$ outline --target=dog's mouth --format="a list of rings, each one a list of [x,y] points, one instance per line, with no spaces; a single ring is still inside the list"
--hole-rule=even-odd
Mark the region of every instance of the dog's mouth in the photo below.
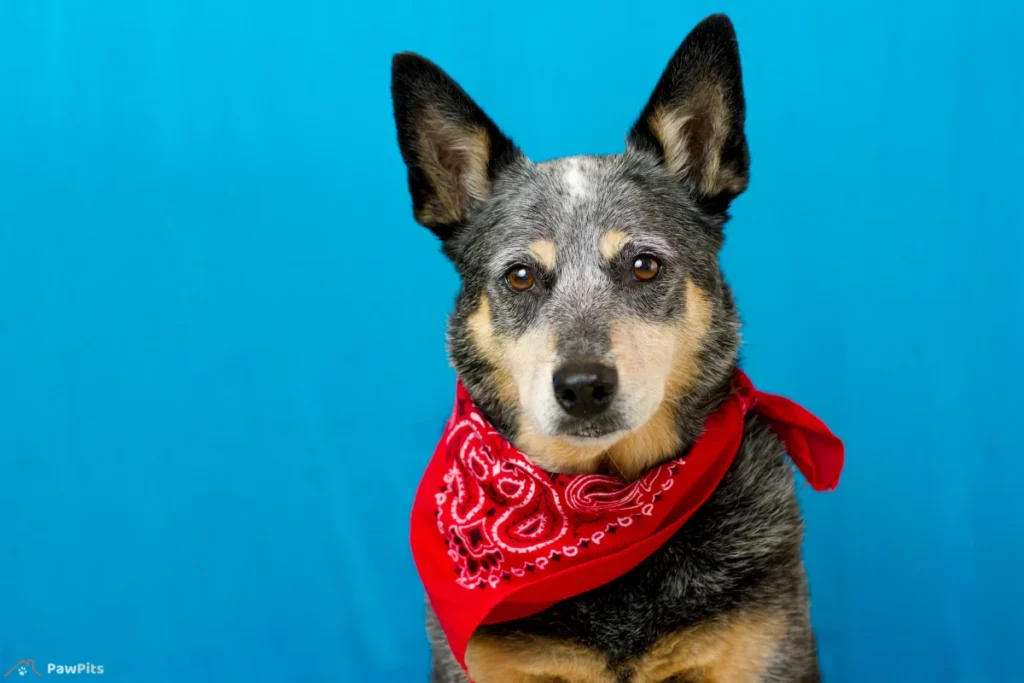
[[[585,420],[573,419],[562,420],[557,426],[554,435],[574,445],[587,446],[610,446],[627,434],[630,430],[628,425],[624,424],[622,420],[611,416],[601,416]]]

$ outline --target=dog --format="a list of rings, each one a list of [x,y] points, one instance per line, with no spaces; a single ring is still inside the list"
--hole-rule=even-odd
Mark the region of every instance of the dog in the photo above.
[[[697,25],[675,52],[628,136],[625,153],[531,162],[452,79],[426,58],[406,52],[393,57],[392,92],[399,147],[406,165],[415,219],[434,233],[461,277],[461,288],[449,320],[447,344],[452,363],[469,394],[502,435],[540,467],[554,473],[606,473],[630,480],[684,452],[700,434],[706,417],[726,398],[738,361],[741,323],[718,261],[729,205],[747,187],[749,163],[740,59],[735,31],[728,17],[714,14]],[[465,657],[473,683],[690,683],[765,682],[810,683],[820,680],[815,638],[810,624],[808,587],[801,554],[803,527],[792,470],[780,441],[758,415],[748,415],[737,457],[715,492],[667,543],[626,575],[529,617],[478,629]],[[432,645],[432,680],[436,683],[467,683],[428,604],[427,627]]]

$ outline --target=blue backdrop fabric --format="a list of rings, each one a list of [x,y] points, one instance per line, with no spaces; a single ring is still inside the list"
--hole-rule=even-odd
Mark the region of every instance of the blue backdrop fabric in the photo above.
[[[347,2],[6,0],[0,4],[0,509],[7,551],[0,567],[0,671],[17,662],[102,664],[111,681],[424,681],[428,664],[420,590],[407,547],[407,517],[416,483],[449,410],[454,386],[442,339],[458,281],[429,232],[414,225],[391,118],[388,79],[391,53],[417,49],[447,68],[534,159],[617,151],[669,56],[688,30],[708,12],[726,10],[736,23],[744,63],[753,167],[751,189],[736,202],[723,261],[745,318],[745,365],[762,388],[794,397],[823,417],[848,443],[848,468],[838,493],[803,496],[808,524],[806,551],[823,666],[828,682],[1020,682],[1023,451],[1020,437],[1024,294],[1021,204],[1024,104],[1021,52],[1024,6],[1015,0],[624,3]]]

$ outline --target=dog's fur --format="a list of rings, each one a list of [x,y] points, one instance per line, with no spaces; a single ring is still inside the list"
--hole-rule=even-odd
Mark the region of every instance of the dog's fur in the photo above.
[[[706,417],[727,395],[739,348],[739,318],[717,261],[730,202],[746,188],[749,162],[738,46],[730,20],[719,14],[700,22],[677,50],[628,137],[624,154],[604,157],[577,157],[531,163],[454,81],[429,61],[409,53],[394,57],[392,88],[399,143],[406,164],[415,217],[439,236],[463,283],[449,325],[449,350],[453,364],[477,404],[506,438],[545,469],[562,472],[608,472],[629,478],[682,453],[697,438]],[[811,682],[820,680],[801,551],[802,523],[790,468],[780,442],[755,415],[748,418],[741,450],[717,491],[671,541],[627,575],[529,618],[479,629],[466,653],[474,683],[638,683]],[[560,408],[551,384],[556,369],[583,358],[616,367],[619,380],[611,406],[599,415],[573,418]],[[428,608],[434,682],[466,682]],[[633,275],[637,257],[656,257],[661,271],[650,281]],[[508,272],[528,268],[535,284],[524,292],[509,287]]]

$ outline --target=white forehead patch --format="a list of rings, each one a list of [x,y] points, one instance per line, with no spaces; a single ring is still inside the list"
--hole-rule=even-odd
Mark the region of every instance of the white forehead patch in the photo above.
[[[567,187],[572,198],[580,199],[586,197],[590,191],[589,182],[582,169],[579,160],[572,158],[565,161],[566,168],[563,175],[563,179]]]

